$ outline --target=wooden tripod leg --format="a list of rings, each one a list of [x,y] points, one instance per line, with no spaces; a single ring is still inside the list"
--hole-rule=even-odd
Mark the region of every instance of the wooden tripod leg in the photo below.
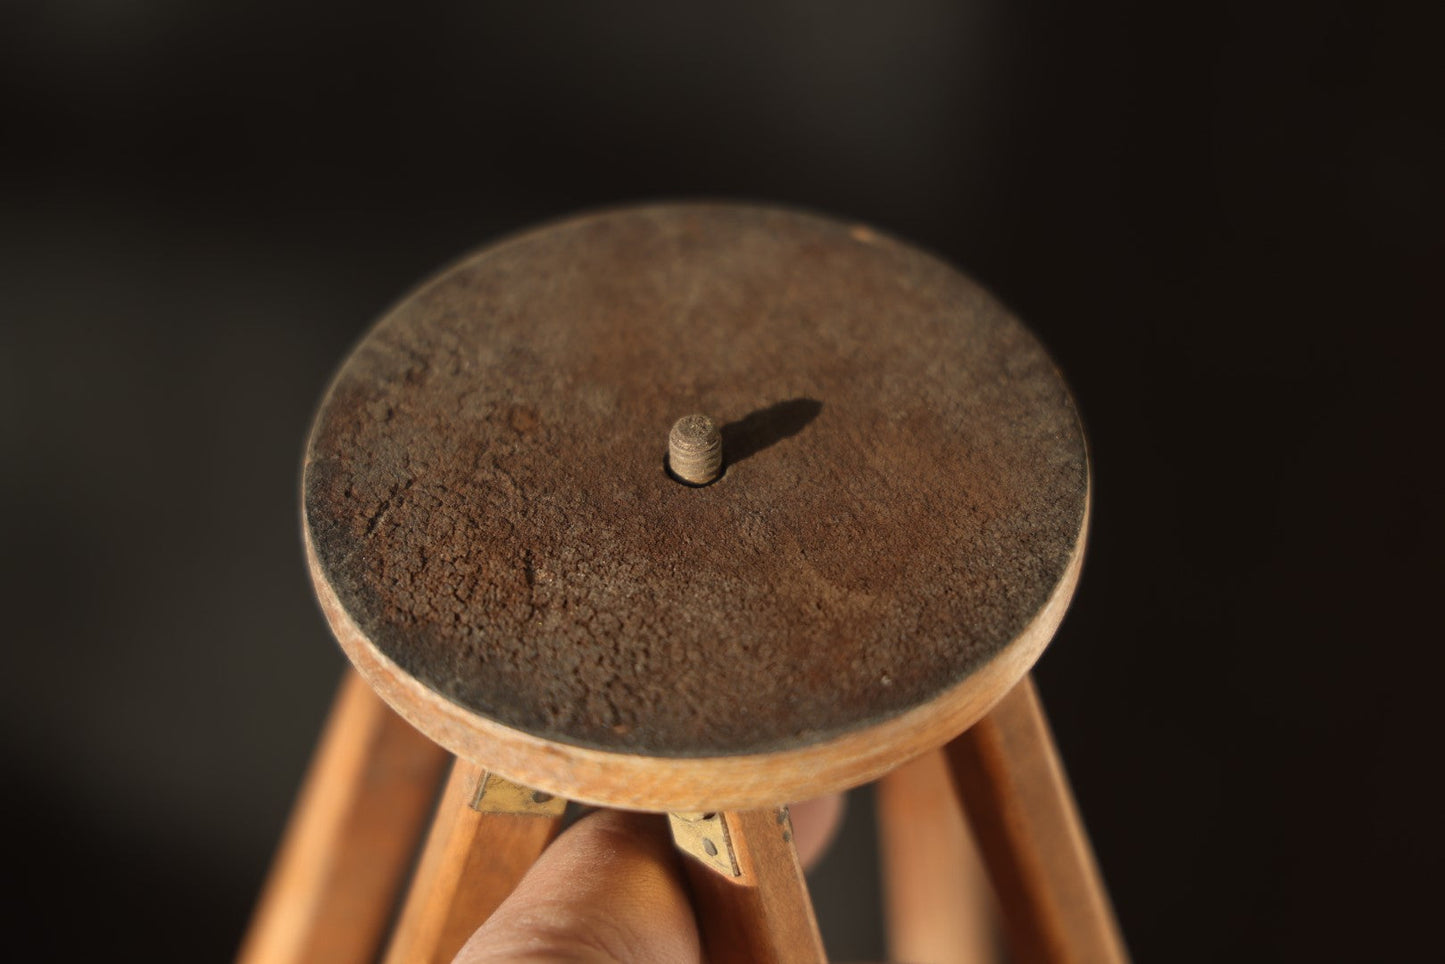
[[[353,670],[346,672],[238,957],[241,964],[288,964],[323,960],[342,963],[374,960],[433,800],[447,754],[394,713]]]
[[[876,786],[879,840],[890,960],[924,964],[986,964],[998,960],[997,912],[984,866],[959,805],[942,749],[930,751],[887,774]]]
[[[792,839],[792,827],[785,807],[780,809],[669,815],[674,837],[680,849],[692,859],[685,860],[708,964],[820,964],[827,961],[803,873]]]
[[[990,713],[946,748],[957,791],[963,799],[998,897],[1013,958],[1020,962],[1124,962],[1127,954],[1031,678],[1026,676]]]
[[[389,964],[444,964],[451,961],[472,934],[505,899],[560,829],[566,801],[515,784],[458,759],[445,789],[386,959]]]

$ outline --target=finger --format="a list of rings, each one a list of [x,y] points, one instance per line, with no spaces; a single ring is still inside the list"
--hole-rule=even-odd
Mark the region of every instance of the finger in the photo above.
[[[820,860],[835,838],[841,826],[845,810],[845,796],[836,793],[792,805],[789,809],[793,830],[794,844],[803,867],[808,870]]]
[[[455,959],[455,964],[529,964],[535,962],[578,964],[684,964],[701,959],[697,928],[663,816],[603,810],[584,818],[554,842],[482,928],[475,933]]]

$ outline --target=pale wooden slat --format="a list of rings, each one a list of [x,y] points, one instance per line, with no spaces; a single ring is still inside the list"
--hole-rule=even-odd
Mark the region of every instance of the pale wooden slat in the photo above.
[[[967,804],[967,811],[1001,904],[1010,950],[1018,964],[1074,962],[1096,964],[1127,961],[1127,954],[1031,678],[1026,676],[990,713],[946,748],[956,787]]]
[[[463,759],[455,762],[387,955],[387,964],[448,964],[472,934],[505,899],[560,829],[561,817],[514,813],[482,813],[470,808],[487,773]]]
[[[690,858],[685,861],[697,911],[701,934],[709,964],[823,964],[826,958],[803,873],[792,839],[791,826],[781,810],[730,811],[723,814],[742,876],[732,879]]]
[[[990,964],[998,959],[998,914],[982,860],[960,807],[942,750],[930,751],[888,774],[876,786],[879,842],[890,960],[921,964]]]
[[[344,964],[374,960],[431,806],[448,754],[391,711],[355,672],[347,670],[238,957],[241,964],[287,964],[322,961]]]

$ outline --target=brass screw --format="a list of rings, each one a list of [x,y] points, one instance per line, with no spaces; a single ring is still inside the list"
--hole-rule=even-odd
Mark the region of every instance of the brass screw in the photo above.
[[[679,419],[669,433],[669,468],[675,477],[692,485],[704,485],[718,478],[722,464],[722,443],[720,430],[710,417],[700,414],[692,414]]]

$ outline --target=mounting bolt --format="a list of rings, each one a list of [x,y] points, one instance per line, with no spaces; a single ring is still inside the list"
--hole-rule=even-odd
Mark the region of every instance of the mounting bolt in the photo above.
[[[706,485],[718,477],[722,464],[722,441],[720,431],[711,418],[701,414],[692,414],[679,419],[669,433],[669,467],[672,474],[681,481],[694,485]]]

